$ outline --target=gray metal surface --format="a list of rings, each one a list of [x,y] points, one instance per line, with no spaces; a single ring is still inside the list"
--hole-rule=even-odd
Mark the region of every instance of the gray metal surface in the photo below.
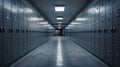
[[[21,59],[16,62],[9,67],[108,67],[108,66],[98,59],[89,53],[85,50],[83,49],[79,46],[68,39],[64,37],[51,37],[51,39],[47,42],[37,48]],[[61,60],[61,65],[55,65],[58,64],[60,60]],[[62,56],[61,57],[61,59],[60,58],[57,57]],[[58,55],[59,53],[59,56]]]

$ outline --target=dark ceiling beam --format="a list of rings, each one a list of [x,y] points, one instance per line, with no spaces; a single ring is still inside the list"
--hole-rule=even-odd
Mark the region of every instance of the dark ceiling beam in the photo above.
[[[43,18],[47,20],[49,23],[50,24],[55,28],[57,28],[55,26],[51,24],[51,22],[46,16],[45,14],[44,16],[44,12],[43,14],[39,8],[37,8],[37,7],[33,2],[32,0],[24,0],[26,1],[36,10],[39,14],[43,16]]]
[[[84,7],[81,7],[83,8],[79,10],[73,17],[66,25],[66,26],[63,27],[63,29],[70,24],[73,20],[77,18],[77,17],[84,9],[85,8],[94,0],[88,0],[86,4],[85,3]]]

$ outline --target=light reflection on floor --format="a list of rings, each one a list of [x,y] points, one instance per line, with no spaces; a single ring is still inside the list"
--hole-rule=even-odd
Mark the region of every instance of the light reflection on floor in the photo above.
[[[57,58],[56,63],[57,67],[62,67],[63,65],[63,64],[62,51],[61,40],[60,36],[58,39],[58,43],[57,52]]]

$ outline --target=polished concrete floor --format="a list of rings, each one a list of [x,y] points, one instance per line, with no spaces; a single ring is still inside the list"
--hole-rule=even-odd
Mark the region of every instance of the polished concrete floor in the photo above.
[[[79,46],[68,39],[64,37],[51,37],[49,41],[43,44],[31,52],[27,55],[11,65],[10,67],[110,67],[108,66],[104,63],[89,53],[85,50],[83,49]]]

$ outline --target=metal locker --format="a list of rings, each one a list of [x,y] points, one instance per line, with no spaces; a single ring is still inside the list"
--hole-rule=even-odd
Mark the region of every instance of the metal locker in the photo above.
[[[30,23],[28,23],[28,49],[30,52],[31,48],[31,35],[30,31],[31,27],[30,29]],[[30,13],[29,16],[32,16]],[[28,18],[29,18],[29,17],[28,16]],[[28,21],[29,21],[29,20],[28,19]]]
[[[4,14],[3,12],[4,16],[4,28],[5,30],[4,35],[4,39],[3,37],[4,41],[4,65],[6,65],[10,63],[11,61],[11,54],[12,50],[11,52],[11,47],[12,39],[11,41],[12,36],[11,38],[12,34],[13,30],[12,31],[11,20],[11,0],[4,0]]]
[[[91,23],[92,21],[91,26],[92,34],[91,32],[92,38],[92,52],[95,56],[95,45],[96,47],[95,42],[95,36],[94,32],[95,28],[95,19],[94,21],[95,16],[93,13],[92,17],[92,19]],[[93,12],[94,14],[95,10],[93,10]]]
[[[28,49],[27,47],[28,43],[26,29],[27,31],[27,25],[28,27],[27,22],[27,12],[26,12],[28,7],[24,4],[24,9],[25,7],[24,12],[24,16],[23,14],[24,18],[24,23],[23,21],[24,27],[24,53],[27,53]]]
[[[26,52],[25,50],[26,46],[25,48],[26,42],[25,36],[26,38],[25,33],[25,24],[26,26],[25,21],[26,23],[25,18],[25,14],[26,8],[24,2],[22,0],[23,5],[22,3],[24,9],[23,10],[22,18],[22,22],[23,28],[22,29],[23,41],[23,49],[22,47],[23,51],[23,54],[27,53]]]
[[[100,0],[100,25],[99,25],[101,30],[103,30],[105,27],[105,0]]]
[[[102,29],[102,31],[99,35],[100,40],[99,38],[100,50],[100,58],[103,60],[105,60],[105,55],[106,57],[105,52],[105,48],[106,50],[105,45],[105,35],[104,31],[105,27],[105,0],[101,0],[100,3],[100,20],[99,27],[101,31]]]
[[[31,13],[27,13],[26,22],[26,31],[29,29],[28,22],[29,24],[28,18],[29,20],[29,14]],[[29,50],[29,34],[26,32],[27,38],[26,36],[27,42],[27,53]]]
[[[106,27],[105,31],[105,35],[106,39],[105,38],[106,42],[106,51],[105,49],[106,55],[106,60],[105,60],[108,64],[112,66],[113,65],[113,61],[112,58],[113,60],[112,55],[112,50],[113,52],[112,48],[113,50],[112,43],[112,35],[111,31],[113,19],[112,18],[113,14],[112,16],[112,0],[106,0],[106,22],[105,29]]]
[[[105,41],[106,39],[106,52],[105,50],[106,54],[106,60],[111,66],[112,64],[112,34],[110,30],[108,30],[105,35],[106,37]],[[110,22],[112,22],[112,21],[106,21],[106,26],[109,26]],[[108,29],[111,29],[107,27],[105,27]],[[111,27],[112,27],[112,23],[111,23]],[[112,16],[111,19],[112,20]],[[107,15],[108,15],[108,14],[107,13]],[[107,17],[106,18],[107,20]]]
[[[3,28],[3,0],[0,0],[0,67],[3,67],[3,33],[4,35]]]
[[[89,22],[90,20],[89,26],[90,30],[89,28],[89,35],[90,47],[90,52],[92,52],[92,44],[91,37],[92,37],[91,33],[92,35],[91,30],[91,15],[89,15]],[[89,12],[89,14],[90,14],[90,13]]]
[[[19,22],[18,27],[18,31],[17,29],[18,33],[18,47],[17,54],[19,58],[22,54],[22,52],[21,47],[22,49],[21,41],[22,43],[21,37],[22,39],[21,32],[21,27],[20,29],[22,20],[21,18],[22,10],[21,0],[18,0],[18,19],[19,17],[18,21],[19,19],[18,24]]]
[[[31,36],[30,31],[29,33],[30,27],[29,28],[30,24],[29,22],[28,24],[28,30],[27,28],[28,32],[28,48],[29,52],[31,49]],[[30,14],[29,13],[28,18],[29,20],[29,16],[33,16]],[[27,20],[28,22],[30,21],[28,20]]]
[[[114,52],[113,56],[114,60],[113,58],[114,66],[115,67],[120,67],[120,47],[114,47],[113,52]]]
[[[31,48],[31,35],[29,31],[31,29],[28,29],[28,49],[30,52]]]
[[[19,35],[18,39],[19,37],[18,42],[19,43],[18,50],[18,55],[19,57],[22,56],[24,51],[23,50],[24,47],[23,46],[24,37],[23,39],[24,36],[23,35],[22,29],[23,31],[23,25],[24,27],[23,22],[23,8],[24,10],[23,5],[21,0],[18,0],[19,6],[19,11],[18,9],[19,13]]]
[[[119,23],[120,19],[120,4],[118,7],[119,2],[118,4],[118,0],[117,3],[115,0],[114,3],[113,8],[114,6],[113,11],[113,25],[112,29],[113,39],[113,52],[114,50],[113,54],[113,58],[114,66],[116,67],[120,67],[120,62],[119,64],[120,60],[120,47],[119,49],[120,45],[120,21]],[[116,5],[117,5],[117,6],[116,7]]]
[[[26,54],[28,51],[28,34],[25,32],[24,35],[25,35],[24,38],[25,39],[24,46],[25,49],[24,50]],[[24,18],[25,16],[24,21],[24,27],[25,31],[29,28],[27,28],[28,25],[27,20],[27,16],[25,12],[25,14]]]
[[[113,22],[114,20],[113,25],[113,40],[114,46],[120,46],[119,44],[120,42],[119,43],[120,39],[120,35],[119,37],[120,33],[120,22],[119,24],[120,18],[120,7],[116,8],[114,8],[113,13]]]
[[[18,31],[17,33],[18,27],[18,23],[19,25],[18,20],[18,4],[17,0],[12,0],[12,17],[11,15],[12,19],[12,27],[13,31],[12,40],[12,61],[16,60],[18,58],[17,54],[18,46]]]
[[[99,9],[100,11],[99,5],[99,1],[97,1],[95,5],[96,6],[95,9],[95,19],[94,17],[95,21],[95,28],[94,32],[95,36],[94,34],[95,38],[95,41],[94,39],[95,43],[95,52],[96,56],[99,56],[99,32],[98,34],[99,26]]]
[[[113,9],[119,7],[120,5],[120,0],[113,0],[113,6],[114,4]]]

